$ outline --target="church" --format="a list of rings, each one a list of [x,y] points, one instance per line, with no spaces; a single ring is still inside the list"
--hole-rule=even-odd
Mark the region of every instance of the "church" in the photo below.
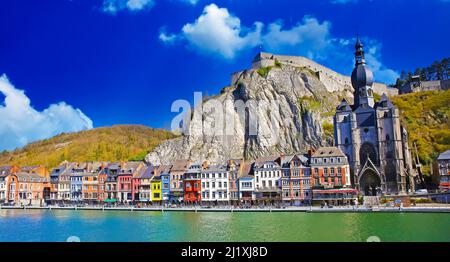
[[[338,105],[334,119],[334,132],[335,146],[339,147],[348,158],[353,185],[365,195],[374,196],[381,194],[406,194],[415,190],[414,179],[415,175],[412,165],[411,155],[408,145],[408,135],[406,129],[400,124],[399,111],[388,98],[386,94],[382,95],[380,101],[375,102],[373,88],[373,73],[366,65],[364,52],[362,43],[358,37],[355,47],[355,67],[351,76],[351,82],[354,89],[354,102],[351,106],[345,99]]]

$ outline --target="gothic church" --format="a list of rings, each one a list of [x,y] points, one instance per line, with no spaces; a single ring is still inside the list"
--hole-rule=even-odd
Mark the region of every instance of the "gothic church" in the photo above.
[[[399,116],[399,111],[392,103],[384,93],[380,101],[375,103],[373,89],[373,75],[371,71],[366,65],[363,46],[358,37],[355,47],[355,67],[351,76],[351,80],[354,91],[354,104],[350,106],[345,99],[338,105],[334,120],[334,129],[335,145],[345,153],[349,161],[353,185],[365,195],[375,196],[381,193],[388,194],[405,194],[409,192],[414,192],[414,173],[412,167],[411,154],[408,145],[408,136],[406,131],[400,123]]]

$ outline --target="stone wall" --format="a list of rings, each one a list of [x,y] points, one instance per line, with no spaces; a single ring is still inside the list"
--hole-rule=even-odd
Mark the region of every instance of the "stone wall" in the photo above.
[[[269,53],[259,53],[252,63],[252,68],[257,69],[270,66],[275,66],[275,61],[295,67],[302,67],[307,68],[315,72],[330,92],[338,91],[342,91],[350,87],[352,90],[351,77],[343,75],[332,70],[305,57],[299,56],[293,56],[277,55]],[[381,95],[385,93],[389,95],[397,95],[398,91],[388,87],[382,83],[374,83],[373,88],[374,92]],[[231,84],[235,85],[243,72],[237,72],[231,75]]]
[[[413,93],[411,92],[429,91],[442,90],[446,90],[450,89],[450,79],[446,80],[426,81],[415,82],[409,83],[405,85],[400,88],[400,94]]]

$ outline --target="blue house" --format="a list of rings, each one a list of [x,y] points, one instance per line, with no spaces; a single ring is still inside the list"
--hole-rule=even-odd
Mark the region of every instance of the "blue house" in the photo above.
[[[170,171],[172,166],[170,165],[163,165],[158,168],[158,169],[160,173],[160,177],[162,186],[162,200],[165,201],[169,201],[170,199]]]
[[[71,201],[75,202],[82,201],[82,178],[83,172],[80,172],[80,170],[75,169],[71,171],[70,178],[70,196]]]

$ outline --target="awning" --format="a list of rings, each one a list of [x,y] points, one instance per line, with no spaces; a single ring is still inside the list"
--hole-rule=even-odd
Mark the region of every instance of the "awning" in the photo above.
[[[319,193],[328,194],[345,193],[349,193],[356,194],[358,191],[355,189],[327,189],[329,190],[324,189],[322,190],[313,190],[313,194],[321,194]]]
[[[117,202],[117,199],[105,199],[104,202],[109,203]]]

